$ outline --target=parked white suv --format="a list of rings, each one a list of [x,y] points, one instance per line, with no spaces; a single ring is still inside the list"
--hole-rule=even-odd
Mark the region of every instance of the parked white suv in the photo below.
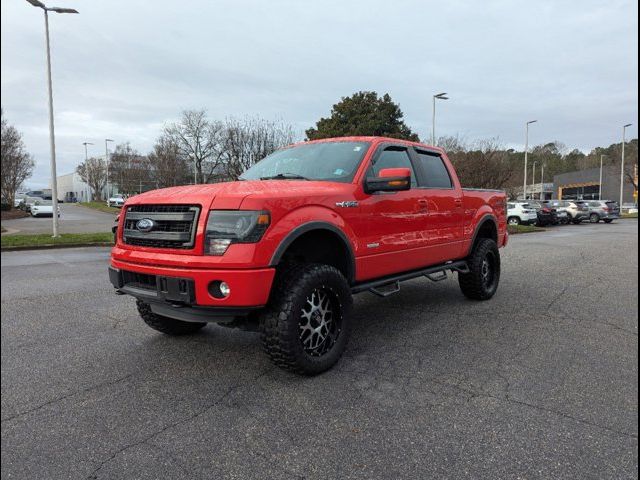
[[[511,225],[526,224],[524,225],[535,224],[537,221],[537,211],[527,203],[509,202],[508,205],[508,214],[507,212],[508,223]]]

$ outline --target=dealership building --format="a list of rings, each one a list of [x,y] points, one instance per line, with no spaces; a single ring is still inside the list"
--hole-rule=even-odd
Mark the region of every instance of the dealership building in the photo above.
[[[565,173],[554,176],[554,187],[553,198],[558,199],[581,200],[595,200],[599,199],[614,200],[619,200],[620,196],[620,166],[604,166],[602,173],[602,185],[600,181],[600,168],[595,168]],[[623,203],[637,203],[637,192],[632,184],[625,178],[623,190]],[[635,173],[635,181],[637,185],[637,167]]]

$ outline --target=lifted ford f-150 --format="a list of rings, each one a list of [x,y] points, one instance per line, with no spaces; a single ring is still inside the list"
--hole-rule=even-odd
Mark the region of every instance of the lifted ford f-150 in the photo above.
[[[140,317],[151,327],[168,335],[192,334],[209,322],[260,331],[264,349],[276,366],[304,374],[318,374],[334,365],[344,351],[350,333],[352,294],[367,291],[385,297],[399,290],[401,281],[424,276],[435,281],[447,278],[447,271],[457,272],[462,294],[473,300],[488,300],[495,294],[500,278],[500,247],[507,245],[506,196],[500,191],[463,189],[444,150],[418,143],[379,137],[347,137],[307,142],[283,148],[252,166],[235,182],[167,188],[144,193],[127,200],[118,222],[109,275],[118,293],[135,296]]]

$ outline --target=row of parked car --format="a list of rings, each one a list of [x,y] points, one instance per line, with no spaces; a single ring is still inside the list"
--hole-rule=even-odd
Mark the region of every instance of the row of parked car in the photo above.
[[[33,217],[53,217],[53,208],[52,197],[45,192],[39,191],[32,191],[16,195],[14,202],[14,207],[18,208],[28,213]],[[60,208],[58,207],[57,215],[60,217]]]
[[[610,223],[614,220],[620,218],[620,209],[617,202],[605,200],[530,200],[526,202],[508,202],[508,223],[512,225],[535,225],[540,226],[576,224],[586,221],[593,223],[605,222]]]

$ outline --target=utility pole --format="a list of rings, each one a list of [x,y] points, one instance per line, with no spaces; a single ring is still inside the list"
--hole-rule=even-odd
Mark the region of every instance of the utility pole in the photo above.
[[[114,140],[110,139],[105,139],[105,151],[106,173],[106,185],[107,197],[107,201],[108,203],[110,197],[111,197],[110,191],[109,174],[109,168],[110,160],[109,156],[108,143],[110,142],[114,142]]]
[[[630,123],[623,126],[622,145],[621,165],[620,188],[620,196],[619,207],[621,210],[623,202],[624,180],[624,170],[625,154],[626,132],[626,128],[633,124]]]
[[[528,154],[529,132],[529,125],[538,121],[536,120],[532,120],[527,122],[526,123],[525,148],[524,174],[523,191],[523,198],[526,202],[527,178]]]
[[[58,214],[57,216],[58,206],[57,172],[56,167],[55,141],[53,103],[53,96],[51,66],[50,41],[49,29],[48,12],[52,11],[56,13],[72,13],[76,14],[79,12],[73,9],[56,7],[50,8],[38,0],[27,0],[31,5],[42,9],[44,13],[46,50],[47,76],[48,104],[49,122],[50,163],[52,192],[52,206],[53,210],[52,221],[52,235],[54,238],[59,236]]]
[[[603,172],[603,158],[607,155],[601,154],[600,157],[600,164],[599,183],[599,200],[602,200],[602,192]]]
[[[535,176],[537,161],[534,161],[533,163],[532,182],[531,187],[531,191],[532,199],[535,199]]]
[[[434,95],[433,94],[432,116],[432,132],[431,143],[434,147],[436,144],[435,123],[436,101],[437,99],[442,100],[448,100],[449,98],[445,92]]]

